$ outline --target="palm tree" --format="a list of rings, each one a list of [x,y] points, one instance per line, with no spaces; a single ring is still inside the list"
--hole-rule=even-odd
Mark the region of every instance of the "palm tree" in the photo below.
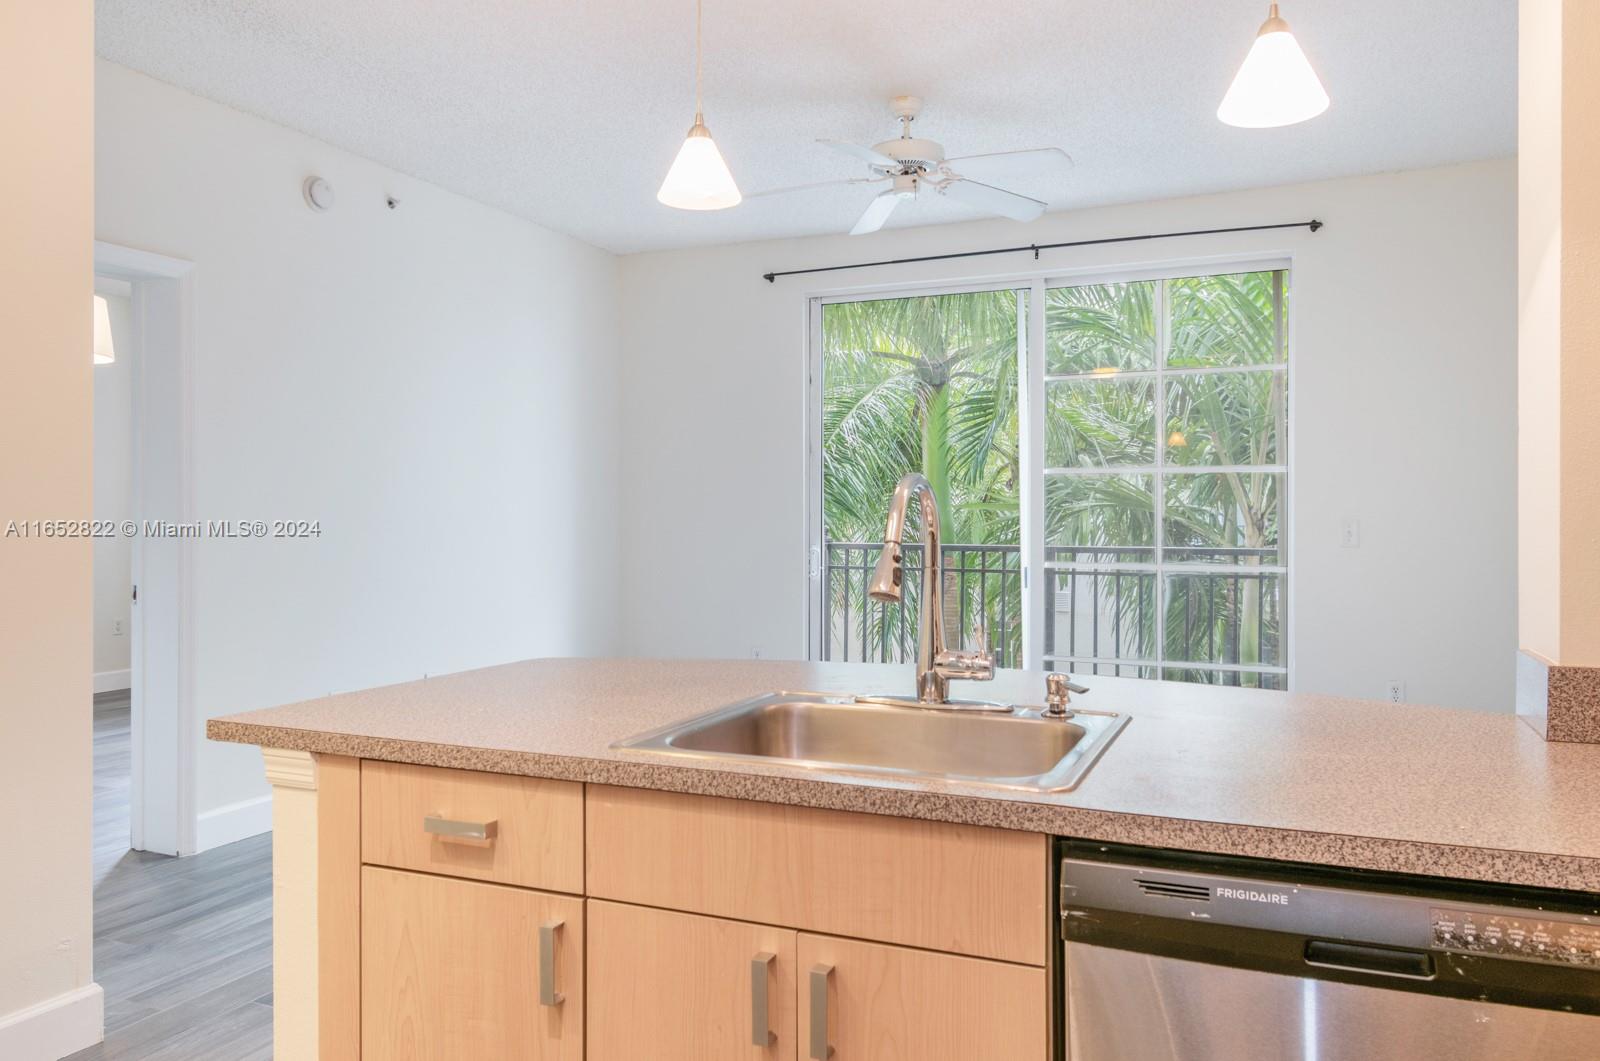
[[[829,304],[824,311],[823,340],[826,365],[823,404],[824,515],[830,538],[868,541],[879,535],[889,491],[906,470],[921,470],[942,502],[941,537],[947,542],[988,542],[1015,539],[1018,477],[1016,384],[1017,296],[1013,290]]]

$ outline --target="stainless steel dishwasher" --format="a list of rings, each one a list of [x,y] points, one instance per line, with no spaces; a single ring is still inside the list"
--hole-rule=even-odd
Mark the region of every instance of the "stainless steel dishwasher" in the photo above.
[[[1529,889],[1070,841],[1058,843],[1062,947],[1061,999],[1069,1061],[1377,1061],[1446,1058],[1456,1061],[1595,1061],[1600,1058],[1600,894]]]

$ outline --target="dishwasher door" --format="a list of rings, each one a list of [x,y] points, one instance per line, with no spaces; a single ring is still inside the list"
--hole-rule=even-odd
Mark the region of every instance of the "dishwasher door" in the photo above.
[[[1067,841],[1060,844],[1061,1005],[1068,1061],[1600,1061],[1600,895]]]
[[[1600,1017],[1447,997],[1236,968],[1130,951],[1069,942],[1065,947],[1068,1061],[1408,1061],[1434,1058],[1461,1061],[1594,1061],[1600,1057]]]

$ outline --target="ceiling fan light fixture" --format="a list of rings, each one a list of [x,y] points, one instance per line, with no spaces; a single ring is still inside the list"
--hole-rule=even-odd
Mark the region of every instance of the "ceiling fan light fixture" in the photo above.
[[[738,205],[743,198],[730,171],[705,124],[702,111],[702,42],[703,0],[696,0],[695,69],[695,119],[657,194],[657,200],[667,206],[679,209],[702,211],[723,209]]]
[[[1248,53],[1217,110],[1217,116],[1224,124],[1244,128],[1275,128],[1303,122],[1322,114],[1330,104],[1329,96],[1286,22],[1279,14],[1278,4],[1274,2]]]
[[[688,210],[718,210],[738,205],[743,198],[733,177],[699,113],[678,152],[657,194],[658,201],[670,207]]]

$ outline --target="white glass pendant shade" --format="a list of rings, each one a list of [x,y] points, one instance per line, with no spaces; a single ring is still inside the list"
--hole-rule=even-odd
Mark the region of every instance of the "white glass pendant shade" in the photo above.
[[[1328,108],[1331,100],[1285,21],[1278,14],[1278,4],[1272,3],[1269,14],[1217,111],[1218,119],[1229,125],[1247,128],[1268,128],[1290,125],[1316,117]]]
[[[115,362],[115,354],[110,324],[108,303],[104,297],[97,295],[93,297],[93,364],[108,364]]]
[[[722,157],[701,117],[697,114],[696,119],[656,195],[659,202],[671,207],[689,210],[716,210],[734,206],[742,202],[742,196],[730,171]]]

